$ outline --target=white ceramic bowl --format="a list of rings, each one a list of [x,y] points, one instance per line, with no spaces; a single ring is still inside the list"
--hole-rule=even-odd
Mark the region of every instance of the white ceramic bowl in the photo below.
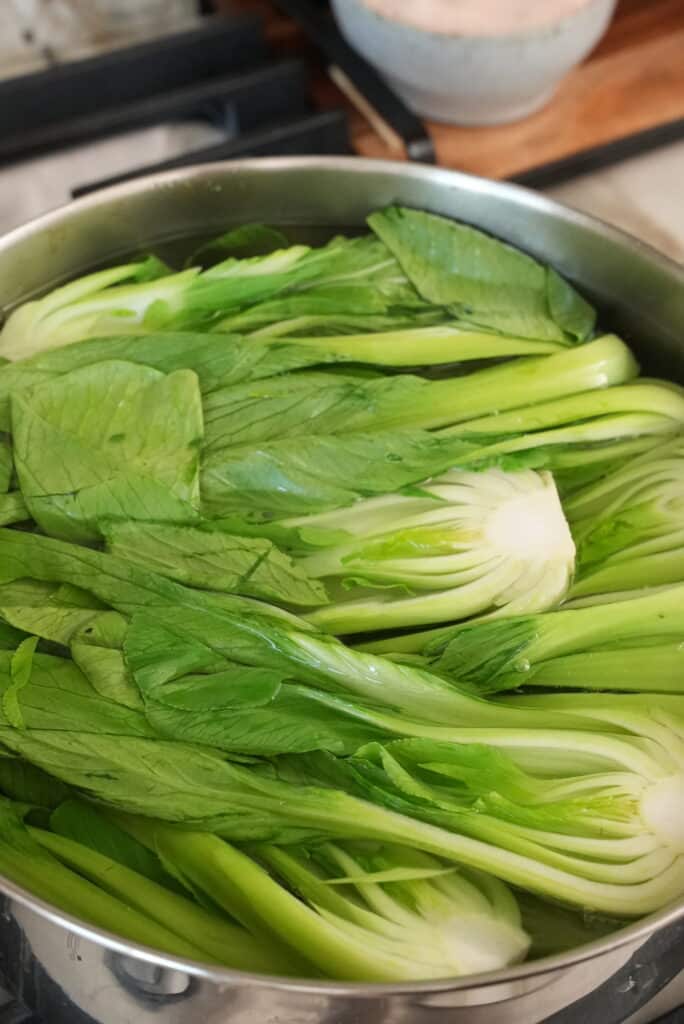
[[[335,15],[343,35],[363,56],[381,72],[391,86],[418,114],[436,120],[459,124],[492,124],[513,121],[534,112],[550,99],[562,78],[588,54],[605,32],[616,6],[616,0],[588,0],[564,16],[515,30],[509,27],[505,33],[457,34],[449,25],[448,10],[443,21],[445,31],[427,31],[416,16],[421,0],[402,0],[408,6],[406,15],[390,17],[376,10],[364,0],[331,0]],[[441,0],[446,8],[459,0]]]

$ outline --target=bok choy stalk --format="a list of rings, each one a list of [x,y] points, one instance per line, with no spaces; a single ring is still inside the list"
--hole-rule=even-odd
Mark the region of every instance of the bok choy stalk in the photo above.
[[[287,336],[290,343],[308,347],[326,357],[390,367],[413,367],[466,362],[515,356],[531,356],[557,353],[570,344],[565,341],[543,341],[494,333],[455,322],[436,325],[421,326],[385,331],[299,337],[295,330]],[[253,336],[253,341],[270,341],[274,334],[261,332]],[[239,317],[226,325],[227,329],[239,330]]]
[[[490,725],[481,728],[414,725],[416,739],[365,746],[364,755],[340,760],[316,754],[277,759],[278,779],[267,765],[232,763],[209,747],[162,740],[149,729],[142,715],[96,696],[69,663],[36,655],[22,686],[16,690],[16,706],[0,726],[0,740],[4,747],[100,804],[213,832],[233,840],[288,843],[321,838],[370,839],[405,844],[545,895],[608,913],[639,914],[655,908],[684,890],[681,823],[675,810],[681,798],[683,754],[682,718],[654,708],[592,708],[585,721],[589,728],[573,728],[573,718],[557,712],[491,705]],[[382,755],[383,772],[389,772],[390,784],[365,769],[371,754],[389,750],[420,752],[420,767],[434,763],[453,765],[446,773],[492,796],[485,815],[458,786],[438,802],[418,777],[405,782],[402,769]],[[381,721],[402,718],[370,711],[364,713]],[[615,876],[615,861],[625,873],[623,886]],[[499,826],[510,817],[516,828]]]
[[[163,268],[150,278],[147,261],[112,268],[88,275],[55,289],[42,298],[24,303],[8,316],[0,332],[0,355],[10,360],[21,359],[90,337],[106,334],[144,331],[144,320],[148,310],[171,311],[180,308],[183,294],[200,270],[194,268],[174,275]]]
[[[680,718],[660,725],[652,714],[633,722],[634,736],[532,730],[519,742],[513,731],[495,730],[499,744],[523,747],[516,757],[559,769],[558,749],[563,755],[568,781],[525,785],[543,804],[545,793],[553,797],[548,816],[516,810],[512,823],[504,829],[505,807],[496,818],[468,805],[440,806],[417,780],[400,790],[380,772],[365,773],[370,758],[337,759],[316,754],[287,759],[280,779],[266,766],[232,763],[207,748],[156,739],[64,730],[19,729],[1,725],[0,740],[7,748],[103,805],[125,812],[182,824],[184,828],[211,832],[237,842],[265,842],[280,845],[323,839],[362,839],[406,845],[467,868],[488,872],[501,880],[582,908],[627,917],[655,910],[684,892],[684,859],[679,808],[682,796],[682,730]],[[577,789],[588,806],[584,816],[578,817],[576,801],[564,817],[561,796]],[[440,763],[451,763],[471,748],[451,743],[438,744]]]
[[[545,728],[621,731],[602,720],[596,725],[593,708],[540,713],[521,707],[500,708],[452,687],[447,724],[431,725],[429,708],[438,707],[429,676],[417,672],[403,673],[377,659],[351,666],[384,671],[383,685],[373,704],[363,697],[363,679],[346,683],[347,695],[288,681],[288,676],[305,671],[297,668],[255,668],[232,662],[164,616],[163,623],[136,614],[126,634],[124,651],[106,650],[109,655],[119,654],[120,662],[91,663],[79,653],[79,668],[67,659],[29,653],[28,679],[18,677],[19,652],[0,652],[0,692],[4,719],[19,728],[70,730],[76,726],[83,734],[103,731],[112,736],[158,737],[200,744],[231,753],[262,756],[324,750],[343,756],[372,740],[406,735],[462,743],[464,727]],[[413,683],[418,698],[422,693],[429,714],[398,714],[392,705],[393,698],[406,700],[399,687]],[[99,626],[96,619],[80,632],[91,635]],[[72,652],[81,648],[104,652],[72,641]]]
[[[391,494],[358,502],[350,509],[281,521],[262,528],[299,558],[289,559],[268,538],[247,538],[218,531],[161,524],[112,523],[103,527],[109,552],[192,586],[278,600],[293,606],[325,606],[308,618],[328,632],[361,632],[391,626],[450,621],[497,609],[506,614],[547,610],[564,598],[573,570],[574,546],[550,475],[526,471],[514,473],[490,470],[479,473],[450,472],[416,489],[414,496]],[[336,578],[342,582],[333,605],[328,603]]]
[[[508,362],[467,375],[435,380],[406,375],[363,378],[316,373],[304,373],[233,386],[215,391],[205,402],[206,426],[205,451],[303,435],[438,428],[470,421],[496,411],[512,409],[595,389],[605,389],[632,379],[638,369],[631,354],[619,337],[607,335],[585,345],[563,350],[549,356],[540,356]],[[648,401],[645,393],[642,406]]]
[[[684,422],[684,392],[666,382],[647,382],[640,379],[631,384],[583,394],[571,395],[554,402],[546,402],[505,413],[485,417],[438,431],[440,437],[461,440],[471,448],[457,456],[459,466],[478,467],[496,461],[507,467],[526,465],[552,470],[561,493],[565,495],[619,468],[632,457],[653,450],[671,435],[680,433]]]
[[[684,693],[684,583],[613,602],[534,615],[466,624],[384,643],[383,648],[392,647],[403,652],[420,650],[434,669],[462,682],[469,682],[485,692],[531,686],[595,690],[625,690]]]
[[[25,807],[0,798],[0,871],[4,877],[41,899],[58,907],[68,913],[117,935],[176,956],[200,961],[212,958],[204,947],[195,945],[190,938],[180,935],[175,928],[170,928],[94,884],[66,866],[39,843],[23,822]]]
[[[346,788],[405,813],[520,855],[538,858],[540,875],[549,866],[586,880],[624,890],[627,908],[632,894],[629,886],[657,885],[681,872],[684,834],[678,809],[684,792],[682,720],[661,714],[655,704],[650,713],[635,714],[629,719],[634,734],[612,739],[593,734],[562,733],[555,742],[541,729],[526,737],[509,730],[473,730],[473,743],[444,743],[413,739],[366,747],[349,760],[334,762],[328,773],[340,783],[347,774]],[[308,770],[313,773],[324,755],[310,755]],[[588,900],[587,907],[606,909]]]
[[[579,549],[578,572],[571,594],[576,597],[684,582],[684,436],[680,436],[611,473],[603,480],[577,492],[567,499],[565,506]]]
[[[341,579],[349,594],[308,615],[309,621],[332,633],[353,633],[461,619],[488,612],[498,615],[547,610],[560,602],[566,594],[574,567],[574,546],[551,475],[530,470],[513,473],[491,470],[478,473],[452,471],[420,487],[415,496],[389,495],[356,503],[351,509],[282,522],[280,526],[315,538],[315,550],[299,559],[299,565],[312,579]],[[326,531],[333,545],[325,547]]]
[[[577,449],[578,464],[582,465],[586,457],[585,451],[597,443],[614,442],[624,439],[678,434],[684,425],[684,390],[676,389],[666,382],[647,383],[640,379],[632,384],[566,397],[554,402],[547,402],[470,421],[462,425],[447,428],[441,432],[442,436],[458,436],[471,444],[481,438],[485,445],[484,452],[477,449],[463,457],[464,464],[481,461],[483,454],[489,457],[562,446],[567,450]]]
[[[80,587],[85,581],[100,600],[110,602],[120,613],[67,607],[39,592],[25,598],[26,581],[6,586],[1,613],[16,626],[70,645],[93,688],[71,662],[36,654],[31,684],[24,697],[35,703],[35,728],[49,724],[55,689],[65,688],[58,710],[81,717],[86,699],[90,724],[113,734],[151,735],[163,726],[164,733],[232,750],[255,753],[316,749],[317,744],[342,753],[354,737],[358,746],[372,734],[419,735],[448,739],[451,727],[507,725],[513,727],[591,728],[587,721],[566,713],[553,717],[493,706],[465,686],[460,686],[417,665],[401,664],[353,649],[286,614],[243,599],[194,591],[103,553],[13,531],[0,532],[0,566],[20,582],[26,575],[24,556],[32,562],[34,574]],[[0,657],[9,686],[10,653]],[[430,721],[448,729],[436,735]],[[142,704],[154,729],[140,713]]]
[[[253,523],[342,507],[360,498],[396,490],[457,466],[519,468],[528,464],[544,467],[551,432],[508,438],[499,445],[416,429],[417,424],[436,426],[440,419],[463,422],[478,415],[477,409],[511,408],[523,400],[538,401],[588,388],[603,388],[630,378],[637,371],[632,356],[619,339],[607,335],[591,343],[550,356],[518,361],[478,372],[473,376],[437,381],[396,377],[299,391],[281,382],[266,382],[256,397],[242,387],[214,393],[206,409],[207,421],[201,479],[203,514],[210,518],[236,517]],[[601,423],[594,439],[614,444],[644,432],[644,423]],[[656,417],[655,429],[672,429],[670,417]],[[616,455],[614,451],[601,454],[604,461]]]
[[[261,256],[239,259],[231,257],[203,271],[195,266],[174,274],[153,258],[84,276],[49,293],[45,297],[23,304],[9,316],[0,333],[0,356],[16,359],[85,339],[115,333],[141,333],[179,326],[192,328],[210,326],[220,315],[263,300],[290,289],[308,287],[312,283],[339,284],[371,273],[380,296],[386,292],[381,308],[395,301],[407,307],[424,308],[426,304],[419,298],[381,242],[369,236],[355,239],[337,238],[317,250],[299,244]]]
[[[156,849],[191,885],[207,893],[254,934],[274,934],[308,958],[329,977],[345,980],[404,981],[457,976],[506,966],[523,958],[530,942],[521,927],[519,910],[510,891],[498,880],[478,872],[460,872],[430,856],[390,845],[329,843],[305,851],[260,844],[250,850],[252,856],[207,833],[187,832],[156,822],[127,817],[120,820],[137,837]],[[269,874],[258,862],[265,864],[276,877]]]
[[[29,835],[59,862],[154,923],[185,939],[195,947],[194,959],[205,959],[237,969],[272,974],[298,974],[305,970],[303,963],[282,944],[261,936],[258,941],[245,929],[233,923],[218,913],[207,909],[186,896],[170,890],[94,849],[77,842],[68,837],[43,829],[28,827]],[[117,931],[117,922],[113,919],[109,930]]]

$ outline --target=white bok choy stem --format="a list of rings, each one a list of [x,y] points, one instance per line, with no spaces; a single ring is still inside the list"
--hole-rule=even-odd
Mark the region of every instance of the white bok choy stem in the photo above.
[[[483,613],[512,614],[543,611],[560,603],[568,589],[574,569],[574,546],[551,474],[526,470],[509,473],[494,469],[479,473],[452,471],[421,486],[415,496],[389,495],[359,502],[350,509],[284,522],[283,527],[315,529],[318,544],[323,544],[327,527],[332,538],[346,532],[350,540],[320,549],[300,559],[300,565],[312,578],[342,580],[347,591],[340,589],[334,602],[309,614],[309,621],[332,633],[355,633],[395,627],[454,621]]]
[[[287,943],[331,978],[369,981],[405,981],[454,976],[506,966],[523,958],[529,945],[515,899],[503,883],[480,872],[460,872],[441,860],[391,844],[328,843],[306,850],[257,843],[243,852],[212,834],[184,831],[168,824],[119,815],[116,819],[135,837],[158,852],[189,885],[206,893],[256,936],[275,936]],[[272,875],[255,858],[265,863]]]
[[[676,583],[684,580],[684,435],[680,434],[667,444],[658,447],[612,472],[602,480],[578,491],[566,500],[565,507],[579,550],[578,577],[572,589],[572,597],[584,597]]]

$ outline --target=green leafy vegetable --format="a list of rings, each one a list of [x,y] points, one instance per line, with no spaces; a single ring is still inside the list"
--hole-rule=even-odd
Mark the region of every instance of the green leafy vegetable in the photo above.
[[[0,495],[0,526],[9,525],[15,523],[20,523],[30,519],[30,515],[22,495],[20,491],[14,491]]]
[[[156,855],[89,802],[71,797],[67,794],[53,808],[49,821],[51,831],[95,851],[161,885],[179,892],[185,892],[179,883],[165,871]]]
[[[388,431],[375,434],[350,434],[339,436],[298,437],[296,443],[275,440],[267,444],[222,449],[203,457],[201,483],[203,513],[212,519],[233,516],[247,524],[318,512],[350,505],[360,497],[394,491],[449,469],[470,446],[454,439],[445,440],[425,431]]]
[[[10,430],[10,396],[19,394],[37,385],[69,373],[109,361],[119,361],[149,367],[169,375],[181,369],[196,372],[202,392],[209,393],[219,387],[256,380],[330,361],[312,349],[283,342],[266,345],[245,346],[243,339],[234,335],[209,335],[187,332],[149,333],[144,336],[116,335],[88,340],[35,355],[0,367],[0,429]]]
[[[99,616],[101,605],[92,598],[89,607],[76,606],[65,597],[64,588],[57,583],[51,584],[24,579],[0,585],[0,612],[5,620],[16,628],[62,645],[68,646],[77,631],[86,626]]]
[[[0,332],[0,870],[9,880],[113,933],[186,958],[285,975],[391,982],[454,977],[520,961],[580,944],[684,895],[684,532],[684,389],[640,376],[633,354],[616,335],[595,333],[595,311],[557,271],[473,228],[418,211],[393,207],[370,216],[371,233],[310,248],[260,224],[237,227],[199,247],[179,273],[154,256],[88,275],[13,310]],[[368,639],[351,647],[333,633]]]
[[[38,637],[29,637],[21,642],[12,656],[9,666],[11,683],[2,694],[2,712],[5,719],[15,728],[22,729],[25,725],[23,716],[20,708],[19,695],[20,691],[29,684],[33,665],[33,659],[38,641]]]
[[[231,229],[223,234],[204,243],[195,250],[187,262],[188,266],[215,260],[228,254],[246,256],[266,255],[276,249],[283,248],[287,243],[287,239],[281,231],[259,223],[253,223]]]
[[[29,660],[31,647],[19,647],[18,653],[0,652],[0,695],[2,699],[2,719],[17,729],[48,729],[68,731],[76,727],[88,733],[102,732],[108,735],[154,736],[154,731],[141,714],[97,694],[73,662],[68,660],[38,653]]]
[[[0,760],[0,792],[6,797],[19,803],[45,809],[55,808],[70,797],[70,789],[56,779],[27,762],[20,759],[3,756]]]
[[[456,314],[475,323],[509,334],[540,340],[562,340],[569,336],[581,341],[589,336],[594,326],[595,314],[592,308],[561,278],[523,253],[474,229],[428,213],[393,206],[370,216],[367,222],[395,256],[421,295],[431,302],[452,308]]]
[[[9,490],[13,471],[13,461],[11,448],[5,439],[0,434],[0,494],[3,494]]]
[[[680,693],[684,691],[684,619],[683,615],[684,585],[678,585],[631,598],[585,608],[562,610],[539,615],[468,624],[439,631],[434,636],[417,640],[433,667],[459,680],[473,682],[486,692],[523,686],[656,691]]]
[[[417,856],[393,847],[371,847],[370,856],[354,855],[338,845],[328,844],[308,859],[300,853],[260,845],[254,852],[306,901],[302,903],[250,857],[214,836],[127,819],[128,828],[163,851],[194,884],[211,893],[228,911],[257,933],[276,934],[333,978],[373,981],[395,981],[452,976],[504,966],[522,958],[527,946],[515,900],[504,885],[475,873],[454,874],[433,858]],[[399,875],[402,880],[385,884],[374,879],[387,873]],[[350,884],[344,889],[327,884],[340,874]]]
[[[415,497],[390,495],[357,503],[349,510],[285,522],[283,526],[315,531],[317,544],[322,546],[326,528],[346,532],[347,541],[317,550],[300,560],[301,567],[313,578],[341,578],[349,594],[308,616],[309,620],[331,632],[352,633],[460,619],[486,612],[509,615],[527,611],[543,611],[560,603],[568,588],[574,565],[574,547],[551,476],[527,471],[508,473],[492,470],[481,473],[450,472],[423,486]]]
[[[320,837],[372,839],[407,845],[468,867],[488,871],[500,879],[541,894],[602,912],[634,916],[660,907],[684,891],[684,871],[675,808],[681,796],[681,777],[674,761],[682,737],[672,728],[664,729],[658,748],[647,754],[639,742],[621,744],[586,733],[586,742],[609,752],[623,774],[627,760],[635,777],[645,779],[640,798],[641,813],[635,810],[634,793],[622,788],[614,798],[632,813],[626,820],[628,844],[615,830],[600,842],[596,869],[581,857],[545,851],[539,843],[515,842],[516,850],[500,846],[515,829],[488,828],[487,818],[477,812],[432,811],[425,798],[398,794],[385,783],[367,787],[354,761],[335,760],[333,774],[356,790],[368,791],[373,803],[337,789],[282,781],[246,766],[230,763],[207,750],[166,741],[99,734],[13,730],[6,727],[0,729],[0,741],[24,757],[87,794],[120,809],[215,832],[236,841],[275,841],[278,845]],[[316,780],[326,777],[317,753],[311,769]],[[418,819],[438,817],[440,825]],[[588,850],[591,836],[579,844]],[[477,838],[465,833],[477,827]]]
[[[182,936],[184,941],[196,949],[193,959],[206,959],[238,969],[283,974],[299,973],[300,966],[295,958],[274,942],[267,944],[256,941],[246,930],[231,923],[223,917],[200,906],[185,896],[173,891],[97,851],[62,835],[30,827],[30,835],[55,858],[134,910],[175,935]]]
[[[415,376],[403,375],[361,379],[314,373],[266,380],[259,383],[238,385],[214,393],[207,401],[207,450],[227,446],[252,444],[278,437],[376,430],[435,428],[470,421],[487,413],[520,406],[521,388],[530,404],[592,388],[604,388],[607,383],[619,384],[637,370],[630,353],[618,338],[607,335],[581,348],[492,367],[471,375],[433,381]],[[651,408],[645,389],[639,389],[639,408]],[[680,422],[683,416],[682,402],[675,406]],[[675,403],[676,396],[666,389],[665,395]],[[485,432],[497,436],[499,432],[491,428]],[[465,425],[460,432],[469,432]]]
[[[601,481],[576,492],[565,504],[579,548],[578,577],[573,588],[573,596],[583,596],[684,582],[684,437],[678,436],[668,444],[659,447],[611,473]]]
[[[241,259],[230,257],[203,272],[196,266],[175,274],[156,262],[133,263],[83,277],[11,312],[0,333],[0,354],[11,360],[105,334],[142,333],[169,328],[210,326],[222,314],[271,298],[287,290],[305,288],[313,283],[342,284],[371,275],[378,289],[396,303],[419,307],[423,305],[384,246],[371,236],[354,239],[337,238],[317,250],[300,244],[264,255]]]
[[[79,918],[117,935],[170,954],[195,960],[206,960],[209,955],[205,950],[158,923],[147,913],[142,912],[106,892],[65,866],[37,841],[35,831],[29,832],[21,820],[22,808],[2,798],[0,802],[0,870],[5,877],[40,898]]]
[[[198,449],[202,435],[202,411],[196,376],[184,370],[165,377],[155,370],[121,362],[106,362],[71,373],[13,398],[12,416],[16,466],[22,492],[33,517],[46,532],[82,541],[97,540],[99,520],[107,518],[192,520],[199,502],[198,475]]]
[[[312,348],[324,356],[394,367],[412,367],[503,358],[514,356],[551,354],[560,351],[564,346],[562,342],[536,341],[524,337],[516,338],[476,329],[455,323],[359,334],[347,333],[340,336],[297,337],[294,330],[289,338],[291,343]],[[268,341],[273,335],[260,332],[263,339]],[[239,319],[233,320],[233,329],[239,329]]]
[[[120,522],[103,526],[108,550],[113,554],[190,586],[272,600],[295,606],[311,606],[327,603],[326,589],[266,539],[243,537],[189,527],[178,527],[169,525]]]

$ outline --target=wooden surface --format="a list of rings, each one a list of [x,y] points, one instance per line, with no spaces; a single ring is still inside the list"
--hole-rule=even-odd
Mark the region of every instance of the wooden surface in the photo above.
[[[541,111],[512,125],[478,128],[428,124],[440,164],[494,178],[515,177],[537,168],[684,117],[684,0],[621,0],[613,25],[592,55],[563,81],[554,99]],[[223,5],[261,11],[265,17],[269,35],[277,50],[309,52],[292,24],[275,12],[268,0],[223,0]],[[357,110],[349,110],[352,141],[358,154],[396,159],[404,154],[389,148]],[[317,70],[313,54],[315,101],[322,107],[337,106],[346,102],[329,80]]]

